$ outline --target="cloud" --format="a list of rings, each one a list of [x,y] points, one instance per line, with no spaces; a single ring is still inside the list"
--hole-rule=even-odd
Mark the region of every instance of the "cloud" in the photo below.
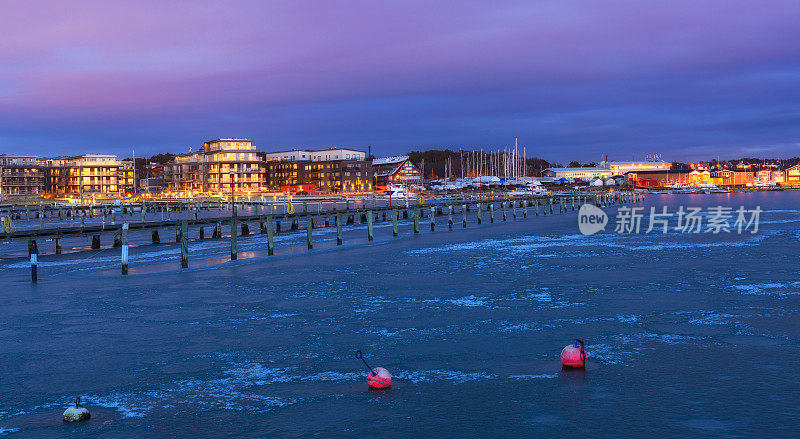
[[[737,154],[768,149],[779,155],[793,152],[800,136],[799,114],[793,109],[799,93],[800,3],[793,1],[573,1],[302,1],[84,2],[15,3],[5,8],[7,25],[0,47],[0,148],[10,151],[22,144],[43,155],[60,149],[126,151],[133,142],[152,152],[200,143],[206,138],[235,134],[254,138],[265,150],[283,145],[327,146],[331,144],[374,145],[379,153],[401,152],[411,146],[500,146],[517,136],[540,156],[562,160],[603,153],[623,155],[658,151],[665,155]]]

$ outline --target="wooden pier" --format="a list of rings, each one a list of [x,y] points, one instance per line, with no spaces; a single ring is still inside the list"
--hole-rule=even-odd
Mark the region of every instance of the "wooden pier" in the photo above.
[[[26,212],[26,220],[43,219],[49,214],[51,218],[70,219],[76,225],[45,227],[41,220],[38,228],[8,231],[8,226],[0,231],[0,242],[28,241],[32,282],[37,280],[38,240],[55,241],[55,254],[61,254],[61,240],[68,237],[92,237],[92,249],[102,249],[102,235],[114,247],[122,247],[121,273],[128,274],[128,233],[135,231],[151,231],[151,243],[160,243],[160,231],[171,230],[180,246],[181,268],[189,267],[189,234],[192,229],[198,230],[200,240],[206,239],[205,228],[212,227],[211,239],[222,239],[223,226],[228,226],[230,231],[230,260],[237,260],[237,237],[250,235],[251,225],[266,236],[268,256],[274,255],[274,237],[283,224],[289,224],[291,230],[299,230],[302,224],[306,231],[306,242],[308,250],[314,249],[313,232],[314,228],[335,226],[336,230],[336,245],[343,245],[343,225],[367,224],[367,241],[374,240],[374,222],[391,220],[393,237],[399,236],[398,223],[400,218],[411,219],[414,233],[420,233],[420,220],[428,214],[431,231],[435,231],[435,215],[447,215],[448,230],[454,230],[454,218],[461,217],[461,227],[466,229],[472,211],[477,224],[483,224],[483,213],[488,213],[490,224],[495,222],[496,209],[501,211],[501,221],[507,221],[509,216],[516,220],[519,210],[526,219],[530,210],[536,216],[573,211],[582,204],[589,203],[600,207],[639,201],[644,195],[631,192],[529,195],[525,196],[454,197],[426,200],[422,198],[395,200],[391,203],[377,199],[319,201],[251,202],[185,203],[142,203],[138,205],[108,206],[52,207],[48,210],[40,208],[33,217]],[[188,213],[189,218],[147,220],[147,215],[162,216],[172,212]],[[215,210],[232,214],[224,216],[200,217],[199,212]],[[10,212],[0,213],[4,218],[20,218],[21,208]],[[101,224],[86,224],[85,217],[102,216]],[[252,214],[238,215],[238,211],[248,207]]]

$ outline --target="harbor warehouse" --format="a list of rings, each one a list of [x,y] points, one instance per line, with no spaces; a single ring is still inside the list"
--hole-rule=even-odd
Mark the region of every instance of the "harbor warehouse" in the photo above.
[[[679,185],[687,185],[691,183],[691,178],[690,171],[686,170],[661,170],[659,171],[632,171],[625,174],[628,182],[637,186],[652,187],[662,187],[669,186],[674,184]]]
[[[547,169],[542,173],[546,177],[552,177],[557,180],[564,178],[568,180],[573,180],[579,178],[591,178],[595,177],[604,178],[608,178],[615,174],[611,169],[598,167],[569,167],[567,168],[551,168]]]

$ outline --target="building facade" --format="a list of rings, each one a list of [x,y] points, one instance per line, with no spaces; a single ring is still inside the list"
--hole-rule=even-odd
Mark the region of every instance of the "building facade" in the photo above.
[[[365,151],[339,148],[333,148],[319,151],[305,150],[296,150],[265,153],[266,179],[266,185],[270,190],[291,193],[303,192],[312,193],[366,192],[372,191],[373,179],[373,170],[371,161],[367,160]]]
[[[42,194],[44,191],[44,180],[42,167],[38,165],[37,160],[35,156],[10,155],[0,155],[0,195],[16,195],[33,196]]]
[[[711,173],[712,178],[711,181],[718,186],[744,186],[753,185],[755,180],[754,173],[750,171],[718,170]]]
[[[795,165],[785,170],[785,184],[796,185],[800,184],[800,165]]]
[[[135,193],[138,186],[136,180],[134,160],[120,160],[120,166],[118,170],[118,189],[121,194],[131,193]]]
[[[88,154],[80,156],[48,158],[38,159],[39,165],[43,168],[45,192],[52,195],[81,197],[88,196],[114,196],[119,195],[120,191],[119,181],[121,164],[114,155],[94,154]]]
[[[567,168],[551,168],[547,169],[543,172],[543,176],[547,177],[551,177],[557,180],[564,178],[568,180],[581,179],[590,179],[594,177],[604,178],[608,178],[616,174],[610,169],[602,167],[569,167]]]
[[[386,158],[374,159],[372,163],[374,174],[374,185],[384,187],[393,184],[419,185],[423,184],[423,176],[419,167],[410,160],[408,156],[395,156]]]
[[[664,170],[660,171],[630,171],[625,174],[626,178],[631,185],[644,187],[664,187],[674,185],[687,185],[691,183],[690,171],[686,170]]]
[[[258,156],[256,148],[250,139],[224,138],[205,142],[201,151],[176,156],[164,166],[164,181],[169,191],[187,194],[195,193],[224,194],[230,195],[261,192],[264,185],[264,161]]]
[[[607,162],[601,163],[601,167],[609,169],[613,172],[613,175],[623,175],[627,172],[634,171],[665,171],[671,169],[671,163],[661,161],[649,162],[626,162],[617,161],[613,162]]]

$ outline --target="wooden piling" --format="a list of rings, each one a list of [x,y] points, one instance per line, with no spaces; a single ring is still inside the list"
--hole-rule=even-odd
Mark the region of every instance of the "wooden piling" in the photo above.
[[[122,275],[128,275],[128,266],[129,248],[128,235],[129,225],[127,222],[122,224],[121,242],[122,246],[121,253],[121,260],[122,266],[121,271]]]
[[[336,228],[337,238],[337,245],[342,245],[343,243],[343,234],[342,230],[343,226],[342,221],[342,213],[337,213],[335,217]]]
[[[490,218],[490,223],[493,223],[494,221],[494,203],[490,202],[489,204]]]
[[[430,228],[432,232],[435,231],[435,207],[432,207],[430,210],[429,214],[430,224]]]
[[[62,239],[61,235],[58,235],[55,239],[55,253],[58,254],[62,254]]]
[[[414,211],[413,225],[414,233],[419,233],[419,225],[420,209],[418,206]]]
[[[271,215],[267,215],[266,222],[266,229],[268,245],[268,255],[270,256],[274,254],[274,249],[273,226],[273,220]]]
[[[393,230],[393,236],[396,237],[398,236],[398,210],[393,208],[392,212]]]
[[[467,217],[466,215],[468,210],[467,209],[468,204],[462,204],[462,228],[466,228],[467,226]]]
[[[374,217],[373,212],[374,211],[370,210],[367,215],[367,221],[368,237],[368,241],[372,241],[374,239],[373,230],[373,221]]]
[[[477,210],[477,223],[478,225],[482,224],[482,212],[481,205],[479,202],[476,207],[477,207],[476,212]]]
[[[451,231],[453,230],[453,217],[452,219],[453,213],[453,205],[451,204],[452,205],[448,205],[448,230]]]
[[[181,268],[188,268],[188,220],[183,220],[181,224],[180,232],[181,241],[180,239],[181,255]]]
[[[306,214],[306,220],[307,242],[307,247],[309,250],[313,249],[313,239],[312,234],[313,226],[311,216],[310,214]],[[304,210],[305,208],[305,202],[304,204]]]
[[[234,217],[230,219],[230,250],[231,260],[235,260],[238,258],[237,241],[238,236],[237,223],[237,219]]]
[[[28,244],[30,261],[31,269],[31,280],[34,284],[38,281],[38,248],[37,244],[35,240],[29,240]]]
[[[98,234],[96,234],[92,236],[92,243],[91,248],[94,249],[100,249],[100,235]]]

